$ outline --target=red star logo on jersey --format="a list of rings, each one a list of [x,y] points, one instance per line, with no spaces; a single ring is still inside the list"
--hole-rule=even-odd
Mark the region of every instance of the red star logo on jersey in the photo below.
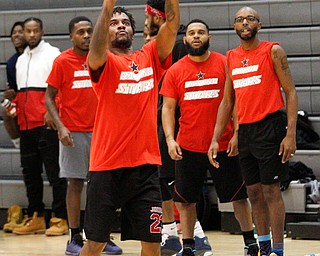
[[[139,71],[138,67],[140,66],[136,64],[135,64],[133,60],[131,66],[128,67],[134,72],[138,72]]]
[[[198,78],[198,80],[203,79],[204,79],[205,73],[202,73],[200,70],[200,73],[196,75]]]
[[[249,59],[245,58],[240,62],[243,64],[243,67],[247,67],[248,65]]]

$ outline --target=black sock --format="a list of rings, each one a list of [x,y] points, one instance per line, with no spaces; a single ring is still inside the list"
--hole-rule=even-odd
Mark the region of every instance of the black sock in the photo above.
[[[75,237],[74,236],[74,235],[79,234],[81,233],[80,228],[70,228],[71,234],[71,238]]]
[[[254,231],[252,230],[250,231],[243,231],[242,233],[245,245],[247,246],[251,244],[256,243],[256,240],[254,236]]]
[[[190,248],[195,249],[195,240],[193,239],[182,239],[183,243],[183,248],[189,247]]]

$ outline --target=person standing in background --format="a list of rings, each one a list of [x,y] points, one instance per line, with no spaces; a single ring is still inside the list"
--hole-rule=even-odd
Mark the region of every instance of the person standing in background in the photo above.
[[[168,149],[164,133],[161,119],[163,102],[163,96],[159,94],[158,107],[158,135],[162,164],[162,165],[158,167],[159,173],[160,183],[162,198],[162,235],[161,252],[162,256],[171,255],[180,251],[182,247],[179,238],[177,224],[175,218],[175,206],[173,200],[175,177],[175,162],[168,153]],[[164,10],[164,0],[148,0],[145,9],[146,18],[145,23],[151,35],[156,35],[161,27],[166,21],[166,16]],[[177,35],[177,38],[172,53],[172,63],[176,62],[188,53],[183,40],[186,30],[184,25],[180,25]],[[196,243],[196,249],[199,251],[205,252],[210,256],[211,247],[199,221],[197,220],[195,224],[194,232]],[[175,112],[175,119],[178,120],[180,116],[180,110],[178,105]],[[179,129],[179,122],[175,122],[175,138]],[[162,86],[162,79],[159,85],[159,91]]]
[[[65,253],[68,255],[79,255],[83,245],[83,238],[81,234],[80,223],[80,212],[81,196],[84,184],[87,178],[89,166],[89,159],[91,140],[97,104],[97,99],[93,90],[86,64],[86,60],[89,49],[89,45],[94,26],[89,18],[83,16],[79,16],[72,19],[69,23],[69,32],[73,47],[65,51],[55,59],[51,72],[47,80],[48,86],[46,92],[46,104],[48,111],[51,115],[58,133],[60,141],[59,155],[60,173],[60,177],[68,178],[67,204],[70,239],[67,244]],[[102,252],[108,254],[121,254],[122,250],[111,241],[108,241],[107,245]],[[61,100],[59,107],[59,112],[55,101],[58,94]]]
[[[216,158],[219,147],[219,142],[235,104],[237,108],[239,124],[239,158],[243,177],[246,184],[248,195],[252,206],[254,223],[257,231],[261,256],[270,255],[284,256],[284,250],[283,235],[285,219],[285,208],[280,189],[280,180],[287,180],[288,170],[286,163],[294,155],[296,148],[296,130],[298,98],[284,49],[276,42],[261,41],[257,34],[261,27],[260,17],[256,10],[249,7],[242,7],[236,14],[234,20],[234,28],[240,39],[240,46],[227,52],[227,76],[224,97],[219,108],[217,121],[208,155],[210,161],[215,167],[219,167],[219,162]],[[283,119],[279,109],[286,107],[287,120]],[[285,95],[286,104],[284,104],[281,87]],[[271,246],[270,226],[273,242]]]
[[[68,234],[66,203],[67,180],[63,178],[59,178],[59,148],[57,132],[52,129],[54,126],[52,119],[46,112],[45,101],[45,91],[47,87],[46,80],[51,70],[53,61],[60,53],[59,49],[41,39],[44,33],[42,20],[34,17],[30,17],[25,20],[23,24],[24,36],[28,45],[21,56],[17,60],[16,67],[17,89],[16,97],[13,100],[17,108],[17,117],[21,132],[20,145],[21,164],[23,168],[23,177],[26,188],[28,201],[28,220],[24,221],[25,226],[14,228],[13,233],[21,235],[40,233],[45,233],[49,236]],[[53,216],[50,221],[50,226],[46,231],[46,225],[44,215],[43,190],[44,185],[42,177],[43,167],[43,163],[52,191],[53,197],[52,208]]]
[[[145,21],[143,33],[144,43],[148,43],[149,42],[156,38],[156,33],[152,32],[148,27],[148,25],[146,21]]]
[[[217,111],[223,95],[225,80],[225,56],[209,50],[210,41],[209,28],[205,22],[199,19],[194,19],[187,24],[184,40],[188,54],[172,66],[167,72],[160,92],[164,97],[164,101],[162,113],[163,126],[170,156],[176,163],[176,178],[173,198],[179,210],[183,237],[183,250],[176,255],[186,256],[193,255],[212,255],[212,252],[204,251],[196,246],[197,241],[194,235],[194,227],[197,215],[196,204],[199,200],[206,176],[209,169],[220,203],[232,202],[235,216],[243,233],[245,245],[245,255],[257,256],[259,249],[254,236],[251,211],[247,198],[246,190],[242,178],[237,156],[237,133],[232,133],[233,129],[237,130],[237,119],[234,115],[233,126],[231,118],[223,137],[218,157],[221,162],[221,168],[218,170],[211,165],[206,154],[210,144],[216,119]],[[179,119],[180,125],[177,138],[174,137],[175,129],[175,110],[178,103],[180,107],[181,115]]]
[[[23,28],[23,21],[18,21],[13,24],[10,32],[11,40],[15,48],[16,52],[17,53],[13,54],[7,62],[6,69],[7,79],[8,83],[3,95],[4,99],[7,99],[11,101],[15,98],[16,93],[17,89],[16,78],[16,63],[18,58],[23,52],[27,45],[26,41],[24,37]],[[20,148],[20,134],[19,127],[17,123],[17,118],[7,115],[5,108],[2,113],[5,128],[8,133],[15,148]]]

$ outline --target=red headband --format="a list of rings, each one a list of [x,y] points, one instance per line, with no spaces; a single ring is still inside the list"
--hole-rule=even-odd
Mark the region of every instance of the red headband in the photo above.
[[[154,8],[147,4],[145,8],[145,13],[155,16],[157,16],[155,15],[159,16],[164,19],[166,18],[165,13]]]

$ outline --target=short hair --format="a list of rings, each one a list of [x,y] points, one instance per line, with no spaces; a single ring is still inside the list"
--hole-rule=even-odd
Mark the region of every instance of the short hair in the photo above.
[[[10,32],[10,36],[12,36],[14,29],[16,26],[21,26],[23,29],[24,25],[24,22],[20,21],[16,21],[13,25]]]
[[[149,5],[153,8],[159,11],[164,12],[165,12],[165,1],[163,0],[148,0],[147,3],[147,5]]]
[[[125,13],[128,17],[130,21],[131,26],[133,31],[133,35],[135,32],[135,27],[136,29],[135,22],[135,21],[132,14],[128,12],[128,10],[124,7],[115,7],[113,11],[113,14],[117,13],[122,14],[120,13]]]
[[[188,26],[194,23],[200,23],[204,24],[206,28],[208,33],[209,33],[209,25],[208,27],[207,23],[200,19],[194,19],[190,21],[186,26],[186,31],[188,28]]]
[[[25,19],[23,23],[23,28],[25,25],[25,24],[31,21],[33,21],[37,22],[40,26],[41,29],[43,29],[43,23],[41,19],[34,17],[30,17],[26,19]]]
[[[74,17],[69,23],[69,33],[71,33],[76,23],[77,23],[81,21],[88,21],[93,27],[93,23],[92,22],[88,17],[84,16],[76,16],[78,17]]]

